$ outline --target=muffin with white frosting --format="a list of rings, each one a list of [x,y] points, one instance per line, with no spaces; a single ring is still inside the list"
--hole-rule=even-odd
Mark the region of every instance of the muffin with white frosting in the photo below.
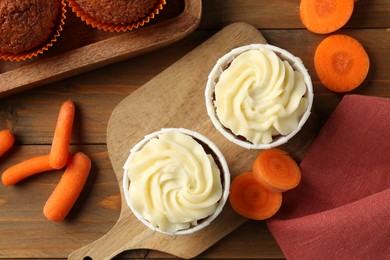
[[[215,127],[229,140],[243,147],[250,149],[267,149],[284,143],[298,132],[309,116],[313,99],[312,83],[310,77],[301,60],[284,50],[268,44],[253,44],[234,49],[218,60],[209,76],[206,88],[206,103],[208,113]]]
[[[221,211],[228,196],[230,180],[230,174],[225,159],[217,147],[205,137],[196,132],[180,128],[166,129],[147,135],[143,140],[133,147],[124,167],[124,192],[128,204],[137,218],[150,228],[163,233],[176,235],[192,233],[208,225]]]

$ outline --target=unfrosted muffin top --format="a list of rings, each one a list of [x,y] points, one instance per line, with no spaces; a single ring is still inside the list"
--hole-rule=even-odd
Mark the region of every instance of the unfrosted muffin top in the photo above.
[[[57,0],[2,0],[0,3],[0,53],[11,53],[15,54],[33,49],[41,45],[49,38],[60,10],[60,2]]]
[[[118,24],[126,24],[135,21],[149,13],[149,11],[160,1],[156,0],[118,0],[114,1],[108,0],[75,0],[83,10],[84,12],[92,17],[105,23]]]

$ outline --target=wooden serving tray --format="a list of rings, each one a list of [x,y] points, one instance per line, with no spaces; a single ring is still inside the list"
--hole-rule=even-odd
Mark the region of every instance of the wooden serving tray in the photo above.
[[[246,220],[235,213],[228,202],[221,213],[207,228],[190,235],[171,236],[158,233],[149,229],[134,216],[126,203],[122,188],[123,166],[129,154],[131,148],[146,135],[162,128],[177,127],[185,128],[199,132],[215,143],[222,152],[227,160],[232,178],[243,172],[251,169],[251,165],[259,152],[255,150],[246,150],[226,140],[213,126],[206,112],[204,92],[208,75],[218,58],[233,48],[252,43],[266,43],[265,39],[257,29],[250,25],[242,23],[236,23],[225,28],[126,98],[115,108],[108,123],[107,142],[109,156],[120,187],[122,204],[120,217],[117,223],[106,235],[86,246],[77,250],[70,255],[69,259],[109,259],[126,250],[135,249],[151,249],[166,252],[180,257],[187,258],[195,257],[245,222]],[[304,128],[286,144],[282,148],[288,151],[298,160],[302,158],[315,136],[316,131],[312,131],[314,123],[309,120]]]
[[[149,23],[135,30],[122,33],[115,33],[100,31],[91,27],[83,22],[68,8],[64,28],[57,42],[47,51],[31,60],[20,62],[13,62],[0,60],[0,98],[15,93],[41,85],[53,82],[91,70],[166,46],[185,37],[196,29],[200,22],[202,5],[200,0],[176,0],[167,2],[162,11]]]

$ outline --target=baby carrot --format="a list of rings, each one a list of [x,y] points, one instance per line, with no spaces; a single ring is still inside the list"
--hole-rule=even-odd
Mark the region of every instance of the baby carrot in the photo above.
[[[14,136],[10,130],[1,130],[0,133],[0,157],[11,148],[14,144],[15,140]]]
[[[34,157],[12,166],[5,171],[2,176],[2,181],[4,185],[8,186],[13,185],[28,177],[44,172],[54,170],[51,166],[49,162],[49,155],[43,155],[41,156]],[[68,158],[70,158],[70,154],[68,154]]]
[[[291,189],[297,186],[300,182],[301,178],[301,174],[300,169],[296,162],[285,152],[277,148],[271,148],[273,149],[264,150],[260,153],[254,162],[252,167],[253,173],[256,179],[266,188],[272,191],[277,192],[283,192]]]
[[[66,100],[62,105],[60,109],[55,130],[51,148],[50,155],[50,165],[55,169],[59,169],[63,168],[66,164],[67,160],[69,146],[72,130],[75,112],[75,108],[74,103],[70,100]]]
[[[275,214],[279,209],[281,205],[282,201],[282,194],[278,192],[273,192],[264,188],[256,179],[253,173],[249,172],[241,174],[235,178],[232,182],[230,190],[229,200],[231,205],[236,212],[242,216],[250,219],[259,220],[263,220],[269,218]]]
[[[90,171],[91,165],[91,161],[89,157],[81,152],[77,152],[71,159],[60,181],[47,201],[44,207],[43,212],[46,218],[52,221],[58,222],[63,220],[67,215],[73,206],[80,194],[84,186]]]

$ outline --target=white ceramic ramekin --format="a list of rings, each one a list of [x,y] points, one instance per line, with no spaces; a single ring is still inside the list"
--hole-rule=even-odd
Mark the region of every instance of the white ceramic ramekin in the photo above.
[[[124,168],[123,183],[123,187],[126,200],[128,205],[136,217],[144,224],[149,228],[153,230],[164,234],[175,235],[180,235],[191,234],[204,228],[210,224],[221,212],[228,198],[230,186],[230,174],[227,163],[222,153],[215,144],[205,137],[197,132],[182,128],[165,128],[158,131],[151,133],[147,135],[131,149],[130,154],[125,164],[125,166],[127,165],[134,155],[135,152],[138,151],[152,139],[157,138],[160,134],[165,133],[171,131],[178,131],[182,133],[192,137],[196,140],[200,141],[202,146],[207,145],[212,152],[218,159],[220,167],[221,177],[223,187],[223,191],[222,196],[218,203],[216,209],[213,214],[202,220],[199,224],[188,229],[180,230],[172,233],[164,231],[160,229],[155,227],[142,216],[132,205],[130,197],[129,190],[131,183],[127,173],[126,166]]]
[[[298,133],[309,117],[313,102],[313,90],[311,78],[301,60],[285,50],[269,44],[252,44],[233,49],[218,60],[209,75],[205,91],[205,95],[207,112],[215,128],[226,138],[230,141],[238,145],[247,149],[267,149],[281,145],[285,143]],[[307,90],[304,96],[308,98],[308,106],[301,118],[296,129],[287,135],[282,135],[274,138],[271,143],[255,145],[248,141],[239,139],[231,132],[224,127],[219,120],[216,114],[216,108],[214,102],[214,97],[215,87],[221,74],[238,55],[249,50],[254,50],[260,48],[266,48],[271,50],[280,58],[289,62],[293,69],[299,72],[303,75],[304,80]]]

